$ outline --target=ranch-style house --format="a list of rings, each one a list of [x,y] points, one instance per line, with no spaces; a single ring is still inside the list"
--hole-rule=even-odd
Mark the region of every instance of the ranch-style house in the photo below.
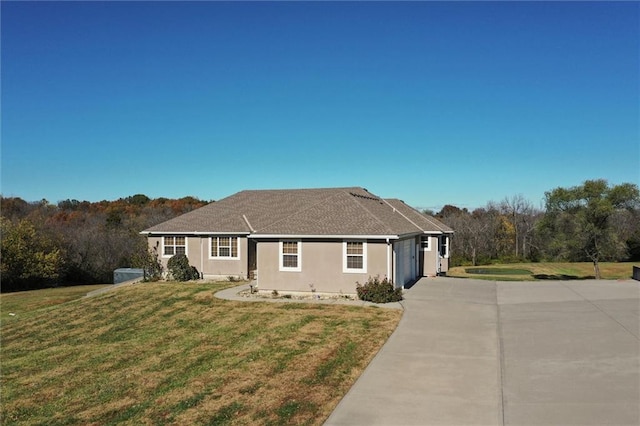
[[[383,199],[359,187],[345,188],[272,190],[245,190],[145,230],[150,248],[157,251],[165,267],[169,258],[176,254],[186,254],[191,264],[206,278],[240,277],[256,280],[258,290],[288,293],[309,292],[355,294],[356,282],[364,283],[370,276],[389,277],[396,287],[402,287],[420,277],[446,273],[449,261],[450,241],[453,230],[436,219],[421,213],[398,199]]]

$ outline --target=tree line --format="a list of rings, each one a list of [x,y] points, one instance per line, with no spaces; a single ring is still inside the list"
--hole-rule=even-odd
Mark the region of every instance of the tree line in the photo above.
[[[26,290],[60,285],[108,283],[113,282],[113,271],[120,267],[146,267],[150,261],[146,238],[138,233],[143,230],[208,203],[190,196],[177,199],[158,198],[153,200],[142,193],[113,201],[88,202],[69,199],[53,204],[46,200],[30,202],[14,197],[0,197],[0,222],[2,237],[0,249],[1,287],[2,292]]]
[[[545,193],[544,207],[539,209],[521,195],[508,196],[499,202],[490,202],[485,206],[471,211],[451,205],[446,205],[437,213],[428,211],[455,230],[451,261],[453,266],[489,264],[495,262],[536,262],[540,261],[593,262],[595,276],[599,277],[599,261],[640,261],[640,198],[637,184],[609,185],[605,179],[588,180],[577,186],[566,188],[559,187]]]
[[[89,202],[68,199],[54,204],[47,201],[29,202],[13,197],[0,197],[0,225],[1,237],[0,254],[1,292],[16,291],[60,285],[102,283],[112,283],[114,269],[122,267],[148,267],[156,263],[140,231],[202,206],[208,203],[190,196],[178,199],[152,198],[140,194],[112,201]],[[637,185],[627,183],[611,186],[604,180],[591,180],[570,188],[557,188],[545,193],[545,206],[539,209],[521,195],[515,195],[473,210],[446,205],[438,212],[424,212],[436,216],[456,231],[452,243],[452,265],[476,265],[496,262],[593,261],[595,275],[599,277],[598,262],[603,261],[640,261],[640,198]]]

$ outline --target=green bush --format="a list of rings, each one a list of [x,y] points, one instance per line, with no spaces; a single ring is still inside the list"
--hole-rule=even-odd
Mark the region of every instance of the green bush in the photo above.
[[[190,266],[189,261],[186,255],[182,254],[178,254],[171,257],[168,262],[167,267],[173,279],[180,282],[199,279],[199,273],[195,267]]]
[[[386,278],[380,280],[379,276],[375,277],[370,277],[364,285],[357,282],[356,285],[356,289],[359,299],[376,303],[386,303],[399,301],[403,299],[402,294],[402,288],[394,288],[393,283]]]

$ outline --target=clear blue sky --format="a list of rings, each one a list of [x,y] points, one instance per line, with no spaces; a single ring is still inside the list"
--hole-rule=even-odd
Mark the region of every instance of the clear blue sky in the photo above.
[[[399,198],[416,207],[439,209],[444,203],[473,208],[520,193],[538,206],[548,189],[579,184],[586,179],[604,178],[615,184],[640,181],[640,3],[636,2],[240,2],[1,2],[2,141],[1,194],[32,200],[110,200],[142,193],[154,198],[192,195],[204,199],[219,199],[243,189],[362,186],[381,196]]]

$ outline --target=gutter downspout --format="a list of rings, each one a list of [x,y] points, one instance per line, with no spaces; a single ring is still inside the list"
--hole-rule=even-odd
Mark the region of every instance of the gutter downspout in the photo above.
[[[249,228],[250,229],[250,233],[246,240],[247,252],[246,263],[247,267],[247,271],[246,275],[249,279],[251,266],[249,263],[249,249],[250,251],[249,244],[250,246],[249,238],[251,235],[256,233],[256,230],[253,228],[245,214],[243,214],[242,217],[245,222]],[[256,269],[257,267],[257,244],[256,242],[255,253],[254,253],[256,264]],[[256,288],[258,285],[258,281],[256,278]]]
[[[201,269],[200,267],[201,274],[201,278],[204,278],[204,270],[203,251],[203,243],[204,237],[201,236],[200,239],[200,243],[201,261]]]
[[[395,271],[397,268],[397,255],[394,248],[394,244],[390,244],[391,258],[391,270],[392,278],[391,278],[394,284],[394,288],[398,288],[398,286],[396,282],[395,281]]]
[[[393,281],[393,279],[391,275],[391,268],[392,270],[391,263],[391,247],[389,238],[386,238],[387,248],[386,252],[387,262],[387,276],[388,280]]]

